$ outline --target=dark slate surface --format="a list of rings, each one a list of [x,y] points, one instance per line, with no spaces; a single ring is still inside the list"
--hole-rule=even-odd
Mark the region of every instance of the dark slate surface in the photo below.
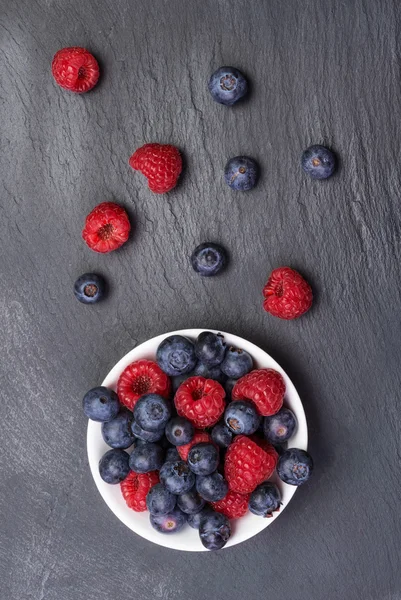
[[[284,2],[228,0],[113,1],[43,0],[1,1],[1,169],[3,184],[0,225],[2,249],[1,321],[2,325],[0,538],[1,598],[17,600],[183,600],[263,598],[286,600],[398,600],[401,596],[401,576],[399,567],[400,513],[400,182],[399,168],[401,123],[400,44],[401,5],[398,0],[288,0]],[[81,397],[88,388],[100,382],[113,364],[133,346],[161,332],[192,326],[220,328],[242,335],[265,348],[286,368],[302,394],[310,427],[310,447],[316,462],[316,475],[270,529],[238,547],[212,555],[182,554],[157,547],[134,535],[115,518],[98,495],[88,469],[85,444],[86,423],[81,413]],[[261,289],[271,269],[285,263],[301,270],[313,284],[317,300],[311,313],[290,324],[270,317],[261,310]],[[176,143],[185,152],[186,168],[180,187],[166,197],[153,196],[126,163],[134,148],[151,141]],[[121,251],[102,257],[90,252],[79,238],[85,216],[98,202],[112,199],[126,206],[136,227],[133,237]],[[101,61],[102,80],[93,93],[79,97],[56,88],[49,73],[52,56],[60,47],[77,44],[87,46]],[[211,102],[205,82],[214,69],[228,62],[242,69],[252,81],[252,98],[231,110]],[[231,268],[218,279],[206,281],[194,275],[187,258],[195,245],[208,239],[224,243],[231,253]],[[341,156],[340,172],[328,182],[310,182],[299,169],[300,152],[311,143],[329,143]],[[248,194],[232,193],[222,181],[225,160],[241,152],[259,159],[263,174],[258,188]],[[88,308],[76,302],[70,289],[77,275],[95,269],[108,277],[112,288],[108,301]]]

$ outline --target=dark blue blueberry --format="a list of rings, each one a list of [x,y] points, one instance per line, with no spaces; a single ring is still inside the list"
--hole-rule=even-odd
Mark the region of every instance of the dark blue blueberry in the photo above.
[[[159,475],[161,483],[173,494],[180,495],[189,491],[192,489],[195,483],[195,476],[185,461],[180,460],[173,462],[167,462],[161,467]]]
[[[310,455],[306,451],[295,448],[290,448],[283,453],[279,458],[277,466],[277,472],[281,480],[288,484],[298,486],[303,484],[310,479],[313,469],[313,461]]]
[[[172,392],[173,396],[174,396],[181,384],[187,380],[193,374],[189,373],[183,375],[172,377],[171,378],[172,388]]]
[[[225,166],[224,175],[225,181],[230,188],[237,191],[247,191],[253,189],[256,185],[259,173],[259,169],[255,160],[246,156],[238,156],[230,159]]]
[[[226,376],[222,373],[219,365],[212,367],[208,366],[199,361],[194,370],[193,375],[195,376],[199,376],[203,377],[207,379],[212,379],[222,383],[226,380]]]
[[[148,509],[150,513],[156,516],[159,515],[164,515],[172,511],[176,504],[176,497],[167,490],[162,484],[158,483],[151,488],[148,493],[146,499],[146,504]]]
[[[200,523],[203,518],[204,517],[209,514],[213,512],[214,512],[211,508],[210,506],[206,505],[201,511],[193,514],[188,515],[187,520],[188,524],[193,528],[195,529],[199,529]]]
[[[129,463],[131,469],[138,473],[145,473],[156,470],[159,470],[163,464],[165,452],[160,446],[154,443],[144,443],[136,446],[130,456]]]
[[[147,431],[154,432],[159,431],[164,428],[171,416],[171,404],[168,400],[157,394],[145,394],[136,402],[133,413],[136,423],[143,429]]]
[[[237,382],[237,380],[233,379],[227,379],[224,385],[224,386],[226,393],[226,399],[225,397],[226,402],[231,402],[232,392],[232,390]]]
[[[106,285],[104,280],[101,276],[91,273],[87,273],[80,276],[76,281],[74,285],[74,293],[76,298],[81,302],[87,304],[92,304],[101,300],[105,294]]]
[[[102,386],[101,386],[90,389],[85,395],[83,399],[83,409],[86,416],[93,421],[102,422],[108,421],[116,417],[119,411],[120,407],[118,396],[114,391]]]
[[[208,88],[214,100],[219,103],[229,106],[234,104],[247,94],[248,88],[248,84],[246,79],[240,71],[233,67],[221,67],[213,73],[209,81]]]
[[[193,343],[185,337],[177,335],[173,335],[164,339],[157,349],[156,358],[159,365],[166,374],[170,376],[177,376],[189,373],[193,370],[197,362]]]
[[[177,497],[177,505],[184,513],[189,514],[195,514],[201,511],[205,505],[205,500],[199,496],[196,491],[192,490],[188,492]]]
[[[334,173],[336,166],[336,158],[333,152],[327,148],[321,145],[313,145],[303,152],[301,163],[303,170],[313,178],[316,179],[325,179],[329,177]]]
[[[165,434],[169,442],[175,446],[179,446],[184,445],[190,442],[194,435],[194,428],[191,422],[186,419],[182,417],[173,417],[167,424],[165,430]]]
[[[147,431],[141,428],[135,420],[133,419],[131,424],[131,428],[132,432],[136,438],[143,441],[152,443],[157,442],[163,437],[164,433],[163,429],[153,432]]]
[[[227,427],[223,421],[221,421],[214,426],[211,432],[211,436],[214,443],[218,445],[221,448],[228,448],[232,441],[233,435],[232,431]]]
[[[249,435],[257,431],[262,419],[263,418],[259,415],[253,402],[246,400],[232,401],[227,407],[224,414],[224,421],[227,427],[235,434],[240,434]]]
[[[224,514],[213,512],[203,516],[200,521],[199,532],[200,539],[204,547],[210,550],[218,550],[224,547],[231,535],[231,528],[229,520]]]
[[[109,421],[102,423],[101,430],[102,436],[107,445],[113,448],[120,448],[124,449],[129,447],[134,443],[135,439],[131,429],[132,414],[127,408],[122,408],[116,417]]]
[[[164,515],[150,515],[150,522],[154,529],[161,533],[167,534],[176,533],[182,529],[185,524],[187,520],[187,516],[176,506],[172,511]]]
[[[209,331],[203,331],[198,337],[195,344],[195,353],[200,362],[210,367],[213,367],[220,364],[224,358],[226,350],[226,345],[224,341],[224,336],[220,333],[216,334]]]
[[[199,274],[206,277],[215,276],[223,270],[227,262],[227,255],[225,250],[222,246],[210,242],[206,242],[196,247],[191,256],[191,263],[194,270]]]
[[[215,502],[224,498],[228,492],[228,485],[222,474],[216,472],[209,475],[201,476],[197,476],[196,481],[196,489],[200,496],[208,502]]]
[[[104,454],[99,463],[99,472],[100,476],[106,483],[113,484],[118,484],[126,478],[130,470],[129,463],[129,457],[128,453],[120,449],[112,449]]]
[[[219,451],[213,444],[206,442],[201,442],[192,446],[188,454],[187,462],[192,472],[198,475],[208,475],[214,472],[217,468],[219,464]]]
[[[297,421],[293,412],[286,408],[282,408],[279,412],[272,416],[266,417],[264,419],[264,435],[268,441],[274,444],[279,444],[288,441],[293,435],[297,425]]]
[[[181,460],[181,458],[176,448],[170,448],[166,451],[165,462],[175,462]]]
[[[232,347],[229,347],[226,352],[224,359],[220,367],[223,373],[228,377],[235,380],[240,378],[251,371],[253,367],[253,360],[249,353],[243,350]]]
[[[264,517],[271,517],[273,512],[279,510],[281,502],[281,495],[279,489],[274,483],[268,482],[264,482],[255,489],[252,493],[249,500],[249,509],[253,514]]]

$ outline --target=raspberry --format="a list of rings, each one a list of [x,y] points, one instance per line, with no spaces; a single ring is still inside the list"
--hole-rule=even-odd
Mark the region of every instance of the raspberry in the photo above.
[[[215,511],[223,514],[230,519],[239,518],[245,515],[248,510],[248,503],[250,494],[240,494],[236,492],[230,490],[225,497],[221,500],[216,502],[212,502],[211,505]]]
[[[210,435],[206,432],[197,430],[199,431],[195,431],[194,436],[191,441],[187,444],[177,447],[177,450],[181,458],[186,461],[188,457],[189,452],[194,445],[203,442],[208,442],[213,443]]]
[[[232,401],[245,399],[253,401],[259,413],[264,416],[270,416],[278,412],[282,406],[286,387],[284,380],[280,373],[272,369],[261,369],[255,370],[239,379],[232,390]]]
[[[261,483],[270,477],[274,471],[277,463],[278,456],[273,447],[264,442],[260,443],[248,437],[239,435],[230,446],[227,451],[225,459],[225,476],[231,490],[241,494],[250,493]]]
[[[174,399],[178,414],[188,419],[195,427],[204,428],[212,426],[219,420],[225,409],[225,392],[223,387],[216,381],[198,376],[189,378],[181,384],[177,391]]]
[[[153,192],[158,193],[166,193],[173,189],[176,185],[180,174],[182,170],[182,159],[179,151],[175,146],[150,143],[143,146],[134,152],[129,161],[130,166],[135,170],[139,170],[148,180],[149,189]]]
[[[142,512],[147,509],[146,502],[146,497],[150,489],[159,482],[159,476],[157,471],[152,471],[147,473],[139,474],[131,470],[127,477],[120,484],[122,494],[128,507],[137,512]]]
[[[152,393],[158,394],[167,399],[170,393],[170,379],[160,368],[154,361],[143,359],[129,364],[119,377],[117,388],[117,392],[120,402],[133,411],[135,405],[139,398],[145,394]]]
[[[55,55],[52,62],[52,73],[55,80],[58,85],[63,88],[76,93],[82,93],[90,91],[97,83],[99,76],[99,66],[93,55],[85,49],[80,47],[70,47],[59,50]]]
[[[89,247],[96,252],[101,253],[107,253],[117,249],[123,245],[128,239],[131,226],[126,212],[123,208],[116,204],[111,202],[104,202],[95,207],[91,213],[86,218],[85,225],[82,234],[83,239]]]
[[[265,298],[263,306],[266,312],[282,319],[290,320],[299,317],[311,308],[313,297],[312,289],[305,279],[296,271],[288,267],[281,267],[272,272],[263,290],[263,294]]]

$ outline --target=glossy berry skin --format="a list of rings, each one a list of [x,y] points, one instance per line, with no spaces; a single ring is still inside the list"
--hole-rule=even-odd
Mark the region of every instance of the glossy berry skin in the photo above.
[[[211,431],[211,436],[214,443],[218,446],[222,448],[228,448],[232,441],[233,437],[233,433],[226,425],[223,420],[215,425]]]
[[[201,442],[193,446],[189,452],[187,461],[190,468],[195,475],[208,475],[214,472],[217,468],[219,464],[219,452],[213,444],[205,442]]]
[[[179,495],[183,494],[191,490],[195,483],[195,476],[189,468],[186,462],[181,460],[173,462],[167,462],[161,467],[159,475],[160,480],[163,484],[172,494]]]
[[[161,369],[169,376],[177,376],[189,373],[193,370],[197,362],[193,343],[185,337],[178,335],[174,335],[166,338],[162,341],[157,350],[156,355],[157,362]]]
[[[248,84],[246,79],[242,73],[237,69],[233,67],[221,67],[214,72],[209,80],[208,89],[214,100],[219,103],[227,106],[231,106],[237,102],[247,94],[248,90]]]
[[[187,520],[187,515],[184,513],[176,506],[173,510],[168,513],[164,515],[154,515],[150,514],[150,522],[153,528],[160,533],[167,534],[177,533],[179,531],[183,528]]]
[[[132,417],[132,413],[123,407],[115,418],[102,424],[101,430],[102,436],[106,444],[113,448],[120,448],[125,449],[129,447],[134,443],[135,439],[131,429]]]
[[[136,403],[133,412],[134,418],[137,424],[143,429],[147,431],[154,432],[164,428],[171,417],[171,408],[170,401],[157,394],[144,394]]]
[[[162,429],[152,432],[142,429],[134,419],[132,419],[131,430],[136,439],[141,441],[153,443],[161,440],[164,434],[164,430]]]
[[[226,496],[220,501],[211,503],[212,508],[216,511],[223,514],[230,519],[239,518],[243,517],[248,511],[249,494],[240,494],[236,492],[229,490]]]
[[[86,393],[83,399],[83,409],[86,416],[93,421],[102,422],[110,421],[116,417],[120,409],[120,404],[117,394],[112,390],[102,386],[94,387]]]
[[[249,500],[249,509],[254,515],[265,517],[272,517],[272,512],[280,510],[281,498],[281,494],[277,486],[271,482],[264,482],[256,488],[252,493]]]
[[[220,367],[222,371],[228,378],[239,379],[251,371],[253,367],[253,360],[249,353],[243,350],[232,347],[228,347],[224,359]]]
[[[212,440],[210,434],[205,431],[194,430],[195,432],[191,442],[182,446],[177,447],[177,450],[182,460],[187,460],[190,449],[196,444],[202,442],[211,442]]]
[[[127,213],[122,207],[115,203],[109,202],[103,202],[94,208],[86,218],[85,225],[81,235],[89,248],[98,253],[107,253],[116,250],[122,246],[128,239],[131,227]]]
[[[176,497],[167,490],[161,483],[156,483],[149,491],[146,498],[146,504],[147,508],[151,514],[156,515],[163,515],[168,513],[172,511],[176,504]]]
[[[200,275],[204,277],[211,277],[220,273],[225,267],[227,263],[227,254],[224,248],[217,244],[210,242],[205,242],[196,247],[191,256],[191,263],[194,270]]]
[[[184,513],[189,514],[195,514],[199,512],[204,508],[205,504],[205,500],[199,496],[195,490],[192,490],[188,492],[178,496],[177,499],[177,505]]]
[[[232,391],[232,401],[245,399],[250,400],[254,403],[260,415],[265,416],[269,416],[276,413],[282,406],[286,389],[284,380],[281,374],[273,369],[259,369],[251,372],[238,380]]]
[[[165,434],[169,442],[175,446],[181,446],[189,443],[193,439],[194,435],[194,428],[191,422],[186,419],[182,417],[173,417],[167,424],[165,430]]]
[[[84,93],[90,91],[96,84],[99,78],[99,66],[94,56],[85,49],[80,47],[69,47],[59,50],[55,55],[52,62],[52,74],[57,84],[61,87],[72,92],[79,93]]]
[[[290,448],[283,453],[279,458],[277,466],[277,472],[281,480],[286,483],[291,485],[300,486],[308,481],[313,471],[313,461],[311,456],[306,451],[295,448]]]
[[[259,167],[255,160],[246,156],[238,156],[230,159],[226,164],[224,172],[225,183],[232,189],[238,191],[248,191],[252,189],[256,186],[259,174]]]
[[[261,483],[270,477],[274,471],[276,466],[278,457],[276,452],[273,447],[263,440],[259,440],[254,437],[251,438],[243,435],[238,435],[230,446],[227,451],[225,459],[225,476],[232,491],[245,494],[250,493]]]
[[[281,444],[289,440],[293,435],[297,425],[297,421],[295,415],[290,409],[282,408],[279,412],[272,416],[264,418],[263,431],[265,437],[271,444]]]
[[[198,362],[192,374],[194,376],[198,376],[202,377],[206,379],[212,379],[220,383],[224,383],[226,376],[222,372],[219,365],[212,367],[208,366],[201,362]]]
[[[131,469],[137,473],[146,473],[159,470],[163,464],[165,452],[157,443],[142,443],[144,444],[137,445],[132,452],[129,459],[129,465]]]
[[[118,484],[126,478],[130,470],[129,463],[129,457],[128,453],[121,449],[112,449],[105,453],[99,461],[99,473],[102,480],[109,484]]]
[[[236,435],[241,434],[249,435],[257,431],[261,422],[261,417],[258,413],[255,405],[253,402],[246,400],[242,400],[231,402],[227,407],[224,414],[224,421],[227,427]]]
[[[159,477],[157,471],[141,474],[135,473],[134,471],[130,471],[127,477],[120,483],[121,492],[128,507],[137,512],[143,512],[147,509],[146,500],[147,495],[150,489],[159,482]]]
[[[101,276],[91,273],[85,273],[76,280],[74,286],[74,295],[78,301],[84,304],[93,304],[98,302],[105,296],[106,285],[105,281]]]
[[[195,353],[198,359],[201,363],[210,367],[214,367],[221,364],[224,358],[226,350],[226,345],[224,341],[224,337],[221,333],[216,334],[209,331],[203,331],[198,337],[195,344]]]
[[[132,411],[136,403],[143,395],[151,393],[160,395],[164,398],[169,398],[170,394],[170,379],[154,361],[142,359],[132,363],[125,368],[118,381],[117,392],[120,402]]]
[[[169,192],[176,186],[182,170],[182,158],[179,150],[175,146],[153,143],[149,143],[136,150],[128,162],[132,168],[141,172],[148,180],[148,185],[150,190],[155,193],[161,194]]]
[[[263,294],[265,298],[263,305],[265,311],[279,318],[286,320],[291,320],[300,317],[311,308],[313,300],[313,295],[311,287],[305,279],[296,271],[288,267],[281,267],[274,270],[271,274],[263,290]]]
[[[204,547],[212,551],[220,549],[224,547],[231,535],[231,528],[230,523],[227,517],[220,513],[213,512],[205,515],[200,521],[199,532],[200,539]]]
[[[211,427],[219,420],[223,413],[225,408],[225,404],[224,400],[225,394],[224,388],[218,382],[200,377],[191,377],[181,385],[176,394],[174,400],[178,414],[188,419],[195,427],[202,428]]]
[[[334,153],[327,148],[321,145],[314,145],[303,151],[301,162],[303,170],[314,179],[320,180],[329,178],[335,172],[336,166],[336,158]]]
[[[187,520],[188,524],[191,527],[195,529],[199,529],[200,523],[203,518],[207,515],[213,512],[213,511],[210,506],[211,505],[206,505],[201,511],[193,514],[188,514]]]
[[[196,481],[196,489],[199,495],[208,502],[216,502],[223,499],[228,492],[228,483],[221,474],[217,472],[203,476],[197,476]]]

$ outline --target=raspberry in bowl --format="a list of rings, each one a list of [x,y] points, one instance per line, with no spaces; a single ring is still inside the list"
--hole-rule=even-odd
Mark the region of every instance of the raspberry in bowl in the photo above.
[[[136,440],[131,448],[113,451],[130,454],[136,446],[140,467],[148,472],[134,476],[132,468],[129,474],[117,472],[115,479],[126,476],[122,483],[108,484],[99,475],[99,462],[110,449],[102,435],[102,422],[89,421],[87,435],[87,447],[90,468],[98,490],[113,513],[131,530],[148,540],[165,547],[185,551],[204,551],[230,547],[251,538],[268,526],[278,517],[294,495],[298,485],[286,483],[280,479],[275,468],[278,457],[269,440],[263,438],[263,424],[256,432],[246,436],[233,433],[231,445],[238,441],[231,452],[227,450],[229,460],[210,475],[192,475],[187,471],[189,451],[197,444],[202,448],[212,443],[223,457],[226,443],[230,444],[231,432],[224,426],[224,413],[230,399],[226,393],[225,406],[221,406],[222,390],[233,383],[224,374],[219,384],[209,389],[200,376],[185,372],[189,358],[179,346],[180,354],[170,356],[184,373],[174,376],[182,379],[175,393],[181,388],[180,401],[176,407],[173,397],[174,386],[165,381],[157,368],[146,372],[146,382],[135,377],[145,377],[143,372],[133,373],[134,393],[141,393],[139,383],[146,383],[142,393],[159,395],[159,401],[149,403],[150,416],[163,405],[163,398],[170,402],[172,425],[168,431],[170,439],[157,431],[152,433],[152,441],[144,440],[139,423],[147,425],[139,408],[135,411],[136,396],[128,397],[130,401],[121,402],[124,411],[129,403],[132,407],[132,430]],[[308,439],[306,418],[300,398],[291,380],[271,356],[247,340],[228,333],[213,331],[222,334],[227,350],[236,348],[248,353],[252,359],[251,372],[243,376],[245,385],[238,385],[233,402],[239,402],[241,393],[247,396],[241,399],[251,403],[255,386],[259,386],[266,375],[249,376],[253,371],[270,369],[278,373],[275,385],[270,387],[275,393],[264,398],[275,409],[280,410],[282,404],[277,399],[280,386],[285,386],[283,406],[291,411],[296,420],[296,426],[290,439],[286,442],[287,447],[306,451]],[[175,507],[164,515],[151,516],[146,506],[146,497],[150,489],[159,482],[158,464],[154,462],[155,445],[163,447],[169,468],[163,470],[162,480],[169,478],[170,489],[181,488],[182,479],[209,478],[212,486],[226,477],[228,492],[223,499],[205,503],[197,496],[196,485],[181,500],[178,494]],[[194,344],[204,329],[188,329],[158,336],[145,342],[129,352],[116,364],[101,384],[105,388],[118,392],[119,379],[126,384],[127,367],[138,361],[156,361],[157,351],[163,341],[172,336],[181,336]],[[243,454],[247,456],[250,452],[263,462],[258,473],[239,473],[238,468]],[[266,493],[265,477],[276,490],[281,503],[278,509],[270,510],[272,499]],[[194,527],[194,516],[181,510],[187,508],[190,499],[190,505],[202,507],[199,530]],[[199,414],[208,413],[206,421],[195,416],[197,394],[203,401]],[[187,430],[178,431],[181,422],[189,418],[195,420]],[[163,495],[157,500],[169,510],[172,505]],[[202,461],[214,460],[214,451],[201,455]],[[289,465],[283,465],[282,471],[294,470],[294,461]],[[221,429],[227,429],[228,437],[221,440]],[[262,413],[267,412],[263,403],[260,419],[268,419]],[[241,485],[241,477],[248,478],[248,485]],[[187,442],[188,434],[193,440]],[[176,443],[171,448],[171,439]]]

